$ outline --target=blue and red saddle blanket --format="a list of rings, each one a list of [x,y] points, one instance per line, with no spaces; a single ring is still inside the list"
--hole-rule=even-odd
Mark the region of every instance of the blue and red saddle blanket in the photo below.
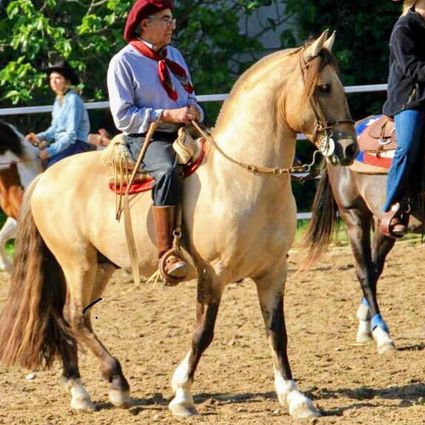
[[[371,131],[371,126],[378,124],[378,121],[382,121],[384,115],[374,115],[365,118],[355,123],[355,128],[359,144],[359,152],[354,162],[350,167],[350,169],[356,172],[370,174],[387,174],[389,169],[391,166],[395,147],[394,143],[386,148],[381,150],[377,150],[371,149],[369,141],[370,141],[369,134],[366,134]]]

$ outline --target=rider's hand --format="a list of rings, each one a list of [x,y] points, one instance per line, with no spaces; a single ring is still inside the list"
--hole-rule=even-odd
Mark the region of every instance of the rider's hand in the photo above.
[[[172,109],[165,109],[161,116],[161,120],[167,122],[189,124],[194,120],[198,121],[200,117],[199,112],[196,107],[192,106],[187,106],[182,108]]]
[[[32,144],[37,147],[39,146],[40,142],[40,140],[35,133],[31,132],[26,135],[25,138],[27,140]]]

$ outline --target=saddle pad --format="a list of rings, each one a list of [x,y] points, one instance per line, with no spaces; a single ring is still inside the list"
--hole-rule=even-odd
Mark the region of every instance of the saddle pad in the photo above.
[[[394,128],[394,122],[384,115],[377,115],[373,116],[370,116],[360,121],[356,122],[356,131],[358,138],[359,150],[364,151],[381,152],[385,150],[394,150],[396,147],[396,140]]]
[[[383,115],[377,115],[375,116],[370,116],[362,120],[356,122],[355,128],[359,143],[359,148],[360,150],[354,162],[349,168],[354,172],[368,174],[387,174],[392,162],[392,158],[394,154],[394,150],[384,150],[378,153],[365,149],[369,146],[361,143],[361,141],[365,139],[361,136],[370,131],[370,126],[381,123]]]
[[[136,177],[130,188],[129,194],[134,194],[143,192],[151,190],[154,182],[153,178],[147,174],[140,173],[136,175]],[[200,142],[201,146],[201,153],[195,161],[183,166],[183,170],[184,178],[188,177],[194,173],[201,165],[204,159],[206,152],[206,140],[202,139]],[[127,188],[127,184],[125,183],[121,186],[112,182],[109,183],[109,188],[116,193],[121,194],[125,194]]]

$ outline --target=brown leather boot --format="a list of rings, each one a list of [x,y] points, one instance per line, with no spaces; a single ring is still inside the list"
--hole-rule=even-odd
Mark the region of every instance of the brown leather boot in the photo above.
[[[173,231],[175,227],[177,207],[175,206],[153,206],[152,208],[155,227],[158,252],[158,257],[160,260],[164,253],[172,248],[173,236]],[[188,271],[186,262],[177,255],[171,253],[166,260],[164,266],[164,273],[174,279],[182,279],[186,277]]]

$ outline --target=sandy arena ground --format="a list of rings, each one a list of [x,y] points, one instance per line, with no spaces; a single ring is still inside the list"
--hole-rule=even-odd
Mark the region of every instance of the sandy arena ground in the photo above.
[[[321,424],[425,424],[425,327],[424,316],[425,294],[425,245],[412,241],[400,241],[391,253],[379,289],[382,312],[391,329],[398,351],[388,355],[378,355],[374,344],[360,346],[355,343],[356,323],[355,312],[361,296],[348,247],[333,247],[312,271],[294,277],[294,272],[301,254],[291,250],[289,275],[285,301],[291,366],[300,389],[311,397],[324,416],[307,422]],[[0,367],[0,424],[62,425],[151,424],[172,424],[183,422],[173,417],[166,407],[172,395],[169,383],[173,371],[187,350],[194,318],[195,281],[172,288],[146,286],[135,288],[130,276],[121,271],[115,274],[101,301],[93,307],[94,322],[98,335],[120,361],[130,383],[134,405],[128,410],[114,409],[107,399],[107,387],[101,378],[97,362],[89,352],[80,355],[82,377],[98,408],[95,413],[76,413],[69,408],[70,399],[59,383],[60,367],[57,363],[52,371],[38,373],[34,381],[25,380],[26,372],[17,368]],[[278,402],[274,392],[271,359],[263,330],[263,325],[253,282],[247,280],[242,283],[229,285],[225,293],[216,329],[215,340],[202,358],[192,391],[201,416],[185,420],[185,424],[298,424]],[[0,306],[4,303],[8,288],[8,275],[0,275]]]

